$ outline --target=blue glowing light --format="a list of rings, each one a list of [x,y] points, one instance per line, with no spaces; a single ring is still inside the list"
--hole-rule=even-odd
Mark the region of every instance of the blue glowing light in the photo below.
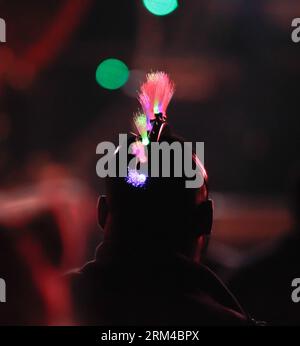
[[[126,179],[127,183],[135,187],[143,187],[145,184],[147,180],[147,179],[146,175],[142,174],[140,174],[137,170],[133,169],[129,169],[127,178]]]

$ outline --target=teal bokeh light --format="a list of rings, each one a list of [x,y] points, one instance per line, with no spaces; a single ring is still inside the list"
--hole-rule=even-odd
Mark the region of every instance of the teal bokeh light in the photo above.
[[[109,58],[101,62],[98,67],[96,71],[96,80],[99,85],[105,89],[114,90],[118,89],[125,85],[128,80],[129,76],[129,70],[125,63],[118,59],[113,58]]]
[[[143,0],[144,5],[148,11],[155,15],[160,16],[164,16],[169,14],[173,12],[178,6],[178,1],[176,0]]]

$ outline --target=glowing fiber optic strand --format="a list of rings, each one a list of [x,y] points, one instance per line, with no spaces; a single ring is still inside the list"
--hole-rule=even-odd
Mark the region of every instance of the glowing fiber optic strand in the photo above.
[[[174,83],[170,80],[169,76],[164,72],[156,72],[147,74],[146,78],[146,82],[142,84],[140,91],[138,95],[138,99],[142,107],[145,114],[150,121],[156,119],[155,115],[161,113],[164,117],[168,117],[166,115],[167,108],[172,98],[175,91],[175,87]]]
[[[127,183],[135,187],[142,187],[146,184],[147,176],[144,174],[140,174],[137,168],[139,163],[147,163],[147,156],[144,149],[150,144],[150,139],[158,141],[166,125],[167,114],[166,114],[168,106],[173,96],[176,87],[165,72],[153,72],[146,75],[146,82],[142,84],[140,91],[138,95],[138,99],[143,109],[143,112],[139,112],[134,115],[134,124],[138,132],[139,136],[133,146],[133,153],[136,157],[136,169],[128,169],[128,175],[126,179]]]
[[[148,120],[146,115],[142,113],[137,113],[134,117],[134,123],[140,135],[142,140],[142,144],[146,146],[149,144],[148,131],[152,130],[151,129],[151,125],[149,121]]]
[[[135,187],[139,187],[140,188],[144,186],[147,180],[147,179],[146,175],[142,174],[141,174],[135,169],[129,169],[128,171],[128,175],[126,179],[127,183]]]
[[[134,156],[135,155],[137,159],[137,161],[136,166],[138,163],[138,161],[143,164],[144,163],[146,163],[148,159],[145,151],[145,146],[142,142],[138,141],[137,141],[133,144],[132,148],[132,152]]]

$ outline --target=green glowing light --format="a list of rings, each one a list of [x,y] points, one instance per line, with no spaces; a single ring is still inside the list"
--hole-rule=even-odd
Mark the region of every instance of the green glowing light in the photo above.
[[[176,0],[143,0],[144,5],[148,11],[155,15],[160,16],[168,15],[169,14],[173,12],[178,6],[178,1]]]
[[[159,103],[156,101],[154,105],[154,114],[156,114],[160,113],[159,108]]]
[[[129,70],[125,63],[117,59],[110,58],[101,62],[98,67],[96,71],[96,80],[98,84],[102,87],[106,89],[113,90],[118,89],[125,85],[128,80],[129,76]]]
[[[148,138],[149,137],[146,137],[142,139],[142,143],[144,146],[148,146],[150,142]]]

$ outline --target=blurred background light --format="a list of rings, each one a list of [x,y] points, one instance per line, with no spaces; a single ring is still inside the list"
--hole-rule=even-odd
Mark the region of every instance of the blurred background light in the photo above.
[[[111,90],[115,90],[120,88],[125,85],[128,80],[129,76],[129,70],[126,64],[120,60],[114,58],[110,58],[101,62],[98,67],[96,71],[96,80],[101,87]]]
[[[168,15],[169,14],[173,12],[178,6],[178,1],[176,0],[143,0],[144,5],[148,11],[155,15],[160,16]]]
[[[136,98],[137,96],[138,91],[142,83],[145,79],[145,78],[147,71],[140,70],[136,69],[132,69],[134,70],[130,70],[130,75],[128,81],[123,88],[123,92],[128,96],[131,97]]]

